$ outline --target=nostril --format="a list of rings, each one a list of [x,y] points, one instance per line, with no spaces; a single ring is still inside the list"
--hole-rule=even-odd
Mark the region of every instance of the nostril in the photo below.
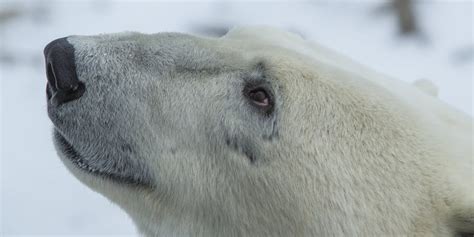
[[[52,105],[54,106],[58,106],[61,104],[78,99],[79,98],[83,95],[85,91],[85,87],[84,83],[80,82],[79,81],[75,88],[68,90],[59,90],[53,93],[50,99]]]
[[[56,90],[57,89],[56,80],[54,74],[53,68],[51,63],[47,63],[46,69],[47,77],[48,82],[52,90]]]
[[[53,91],[51,86],[49,82],[48,81],[46,88],[47,101],[48,99],[49,101],[52,97],[54,92]]]

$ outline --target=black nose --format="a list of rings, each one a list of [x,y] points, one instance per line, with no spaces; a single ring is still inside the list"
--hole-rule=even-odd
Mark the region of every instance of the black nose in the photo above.
[[[76,67],[74,53],[74,47],[68,42],[67,38],[60,38],[51,42],[45,47],[44,52],[46,67],[47,81],[48,79],[47,90],[47,97],[51,104],[55,106],[80,98],[85,93],[85,85],[77,79]]]

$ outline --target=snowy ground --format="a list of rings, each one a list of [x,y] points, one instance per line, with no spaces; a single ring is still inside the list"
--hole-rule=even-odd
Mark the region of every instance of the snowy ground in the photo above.
[[[0,21],[1,143],[1,234],[9,235],[136,235],[130,219],[117,207],[101,196],[89,190],[69,174],[55,155],[50,136],[52,126],[46,114],[45,93],[45,77],[42,58],[42,49],[50,40],[72,34],[93,34],[128,30],[149,33],[161,31],[193,32],[197,28],[208,25],[218,27],[227,25],[260,24],[272,25],[302,33],[306,38],[317,41],[381,72],[406,81],[427,78],[439,85],[441,99],[459,109],[472,115],[473,50],[473,2],[469,0],[422,1],[417,7],[424,38],[398,38],[393,16],[376,13],[382,1],[314,1],[306,3],[265,2],[255,3],[245,2],[181,3],[122,1],[85,1],[53,2],[49,1],[7,2],[3,0],[0,4],[0,10],[17,9],[19,15],[8,21]]]

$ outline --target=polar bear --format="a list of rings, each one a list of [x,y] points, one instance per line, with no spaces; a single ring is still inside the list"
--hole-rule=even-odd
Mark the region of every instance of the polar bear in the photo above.
[[[46,61],[48,113],[54,125],[54,143],[63,163],[80,181],[119,205],[133,220],[141,234],[148,236],[453,236],[474,234],[474,185],[472,167],[472,119],[438,100],[433,93],[426,93],[415,86],[391,79],[365,68],[330,50],[292,34],[265,27],[235,28],[222,38],[206,38],[177,33],[140,34],[131,32],[93,36],[72,36],[56,40],[47,45],[44,52]]]

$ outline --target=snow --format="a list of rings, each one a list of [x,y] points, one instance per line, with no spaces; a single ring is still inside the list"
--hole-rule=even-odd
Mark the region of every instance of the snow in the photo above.
[[[473,1],[423,1],[416,5],[423,37],[402,38],[398,36],[393,16],[375,13],[382,1],[259,2],[230,2],[226,1],[190,2],[181,2],[121,1],[110,1],[22,1],[0,2],[0,11],[7,9],[17,9],[20,13],[19,17],[0,24],[1,139],[1,234],[8,235],[117,235],[135,236],[136,232],[132,222],[120,208],[80,183],[65,169],[57,157],[51,142],[51,123],[46,114],[45,91],[45,76],[42,58],[42,49],[50,40],[73,34],[92,34],[123,31],[137,31],[147,33],[166,31],[193,32],[197,28],[209,25],[214,26],[257,24],[271,25],[302,33],[306,37],[336,50],[387,75],[407,81],[424,78],[433,81],[440,89],[440,98],[447,103],[467,113],[472,115],[473,39]]]

